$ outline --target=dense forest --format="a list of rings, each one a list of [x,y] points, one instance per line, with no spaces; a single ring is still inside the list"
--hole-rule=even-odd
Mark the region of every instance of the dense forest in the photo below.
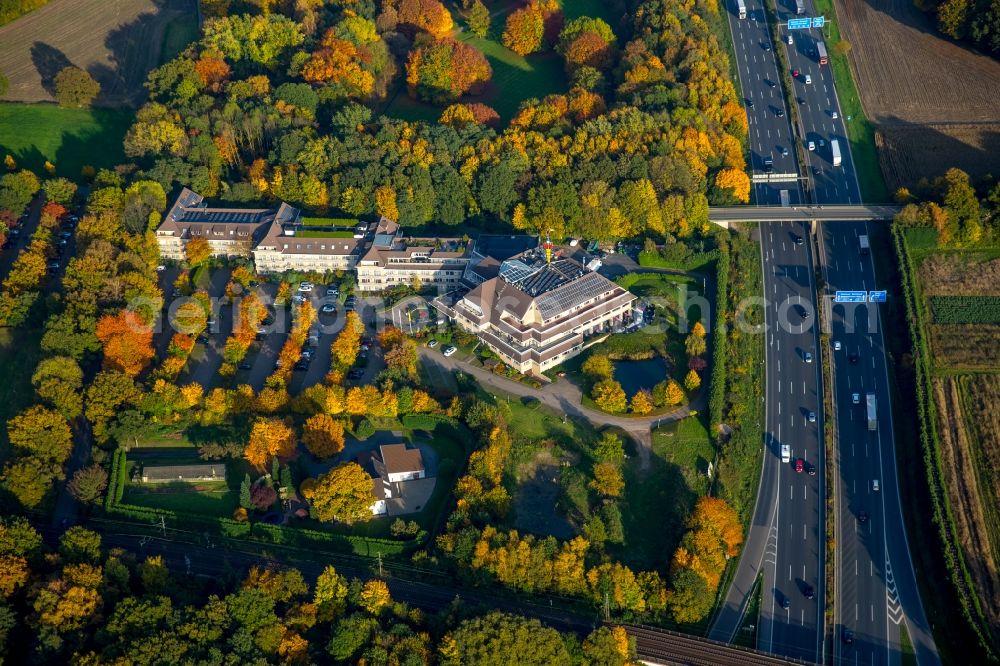
[[[392,599],[388,586],[380,580],[348,579],[328,565],[313,582],[307,582],[298,570],[253,567],[244,575],[237,572],[218,578],[172,576],[160,555],[140,558],[119,550],[104,548],[99,534],[77,526],[63,533],[55,550],[46,547],[40,534],[23,518],[0,518],[0,645],[5,663],[39,664],[66,663],[98,665],[350,663],[399,666],[521,663],[527,666],[625,666],[636,664],[634,644],[621,628],[601,627],[582,640],[523,617],[495,612],[479,615],[457,602],[435,616]]]
[[[375,213],[398,219],[403,226],[503,221],[517,228],[612,240],[644,233],[686,236],[706,229],[708,204],[748,201],[750,183],[745,173],[746,115],[730,80],[728,59],[718,41],[719,8],[715,1],[629,0],[618,26],[586,16],[563,22],[557,2],[532,0],[510,15],[502,29],[504,43],[519,53],[550,51],[565,62],[566,93],[526,100],[504,128],[497,113],[474,95],[490,82],[491,66],[475,47],[458,39],[465,30],[482,29],[483,10],[502,3],[468,2],[452,11],[436,0],[335,0],[330,2],[254,3],[253,13],[239,15],[222,0],[207,5],[209,16],[201,39],[148,77],[149,100],[125,138],[125,148],[144,178],[160,182],[168,193],[182,184],[210,197],[231,201],[283,200],[320,214],[357,215]],[[391,91],[441,106],[438,122],[404,121],[379,113]]]

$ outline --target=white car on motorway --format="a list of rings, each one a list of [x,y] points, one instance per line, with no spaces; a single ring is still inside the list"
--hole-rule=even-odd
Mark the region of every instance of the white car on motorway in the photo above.
[[[852,403],[856,405],[860,404],[860,393],[854,392],[856,393],[852,393]]]
[[[811,141],[808,141],[807,147],[810,152],[811,152],[815,151],[816,147],[815,142]]]

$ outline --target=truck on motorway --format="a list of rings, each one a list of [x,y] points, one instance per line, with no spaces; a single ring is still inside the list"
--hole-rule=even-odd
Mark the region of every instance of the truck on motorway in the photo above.
[[[746,19],[747,15],[745,0],[736,0],[738,15],[739,19]]]
[[[804,0],[795,0],[796,14],[801,15],[805,13]]]
[[[820,65],[824,65],[828,64],[828,56],[824,41],[817,41],[817,51],[818,61]]]
[[[780,190],[780,200],[783,207],[790,207],[790,195],[789,190],[785,189]]]
[[[860,254],[864,256],[869,254],[870,248],[868,235],[864,234],[859,235],[859,244]]]
[[[791,454],[790,445],[784,443],[781,447],[781,459],[782,463],[789,463],[791,459]]]
[[[773,159],[770,155],[764,158],[764,167],[766,173],[771,173],[773,170]]]
[[[830,141],[832,160],[833,167],[841,166],[842,162],[842,157],[840,149],[839,142],[836,138]]]
[[[867,393],[866,398],[866,406],[868,426],[868,431],[877,431],[877,416],[876,397],[874,393]]]

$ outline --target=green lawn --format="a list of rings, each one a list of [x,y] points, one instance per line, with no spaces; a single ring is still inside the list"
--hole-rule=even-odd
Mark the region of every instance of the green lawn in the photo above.
[[[127,487],[123,501],[128,504],[166,510],[213,516],[231,517],[238,505],[238,493],[229,488],[226,481],[214,481],[210,482],[157,484],[158,485],[145,484],[141,485],[131,484]]]
[[[715,457],[706,428],[699,417],[691,417],[656,430],[653,434],[650,468],[642,470],[638,456],[631,456],[625,468],[626,489],[622,509],[626,548],[621,555],[632,566],[645,569],[662,567],[671,557],[685,531],[685,523],[697,499],[708,492],[707,465]],[[656,516],[656,530],[650,530],[650,516]]]
[[[871,203],[882,203],[890,201],[890,194],[887,190],[879,162],[874,136],[875,126],[865,115],[848,61],[849,55],[838,55],[833,47],[840,41],[839,27],[835,20],[828,20],[826,24],[826,43],[830,56],[830,65],[833,72],[842,114],[847,126],[848,138],[864,201]],[[836,16],[831,0],[816,0],[816,12],[831,19]]]
[[[359,221],[355,218],[337,218],[315,217],[300,217],[299,221],[305,226],[346,227],[353,227],[357,225]]]
[[[0,424],[4,424],[20,411],[34,402],[34,392],[31,385],[31,377],[35,370],[40,357],[39,341],[41,336],[40,332],[21,329],[14,330],[3,327],[0,331],[0,367],[2,371],[3,380],[0,384]],[[6,427],[0,427],[0,463],[9,455]]]
[[[196,13],[186,12],[171,20],[166,26],[161,47],[161,55],[160,62],[166,62],[174,58],[190,44],[199,38],[199,30]]]
[[[618,20],[624,10],[619,0],[560,0],[566,22],[582,16],[589,16],[605,20],[613,29],[617,27]]]
[[[82,167],[86,165],[109,168],[126,161],[122,145],[123,138],[135,115],[131,110],[91,109],[66,109],[50,104],[34,104],[0,103],[0,156],[11,155],[19,166],[43,174],[46,159],[56,165],[56,174],[80,181]]]
[[[301,231],[296,231],[295,237],[302,238],[353,238],[355,234],[351,231],[326,231],[305,230]]]

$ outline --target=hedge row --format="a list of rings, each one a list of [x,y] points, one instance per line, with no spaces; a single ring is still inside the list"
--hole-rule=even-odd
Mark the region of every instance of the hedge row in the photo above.
[[[728,238],[721,234],[717,236],[719,242],[716,270],[715,326],[712,332],[712,366],[709,391],[709,418],[712,436],[718,450],[720,429],[725,401],[726,389],[726,317],[729,310],[728,299],[728,286],[730,266],[730,252]]]
[[[111,472],[109,476],[109,485],[106,492],[105,501],[105,509],[109,510],[114,506],[120,503],[123,496],[124,490],[127,480],[127,464],[126,455],[124,449],[120,447],[112,453],[112,463]]]
[[[942,551],[951,582],[955,586],[963,615],[976,634],[983,649],[992,656],[993,651],[984,629],[989,626],[982,609],[980,599],[963,557],[956,544],[959,540],[951,506],[944,488],[944,472],[940,441],[930,405],[932,397],[929,362],[931,357],[923,332],[921,323],[928,316],[915,291],[913,283],[913,268],[906,245],[905,230],[894,222],[892,226],[893,241],[900,268],[901,284],[906,306],[908,330],[914,347],[916,399],[921,443],[933,511],[932,520],[937,527],[942,544]]]

